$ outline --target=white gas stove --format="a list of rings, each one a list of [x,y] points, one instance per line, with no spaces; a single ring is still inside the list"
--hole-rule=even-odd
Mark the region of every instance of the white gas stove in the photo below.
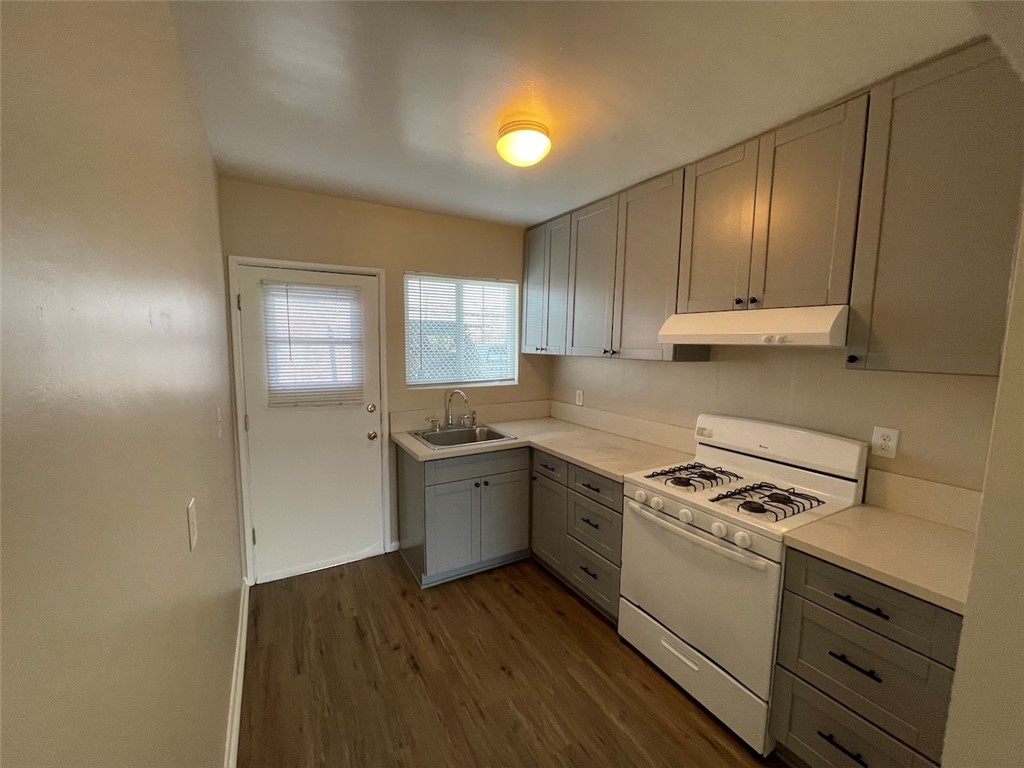
[[[767,734],[767,719],[780,596],[784,533],[861,502],[868,445],[861,442],[777,424],[702,414],[696,427],[697,449],[694,462],[633,473],[624,477],[624,512],[619,633],[757,750],[766,755],[774,746]]]

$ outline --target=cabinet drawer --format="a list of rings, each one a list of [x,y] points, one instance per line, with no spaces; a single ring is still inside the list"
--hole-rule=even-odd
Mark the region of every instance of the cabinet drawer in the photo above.
[[[953,674],[948,668],[800,597],[788,592],[784,596],[778,658],[784,667],[935,761],[940,758]]]
[[[616,565],[621,563],[622,515],[571,490],[569,490],[567,522],[569,535]]]
[[[425,484],[429,486],[444,483],[453,482],[490,475],[529,469],[529,448],[516,448],[466,456],[432,460],[426,462],[425,477]]]
[[[533,471],[539,474],[543,475],[564,485],[567,484],[567,469],[568,465],[566,461],[538,450],[534,450],[533,455]]]
[[[813,768],[935,768],[935,765],[847,709],[792,675],[779,666],[776,670],[770,717],[770,730],[779,742]]]
[[[962,620],[960,616],[937,606],[793,549],[787,549],[785,588],[840,615],[950,667],[955,665]]]
[[[599,502],[621,513],[622,507],[622,484],[580,467],[569,464],[569,487],[582,495]]]
[[[618,612],[620,573],[618,568],[572,538],[568,538],[569,559],[567,576],[573,585],[603,611],[614,618]]]

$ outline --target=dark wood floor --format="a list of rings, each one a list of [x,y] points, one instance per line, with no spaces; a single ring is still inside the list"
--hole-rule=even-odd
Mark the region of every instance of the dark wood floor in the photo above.
[[[579,602],[531,560],[421,591],[397,553],[252,588],[238,764],[242,768],[286,768],[290,766],[645,766],[702,767],[782,766],[774,760],[763,762],[630,648],[620,642],[614,629]]]

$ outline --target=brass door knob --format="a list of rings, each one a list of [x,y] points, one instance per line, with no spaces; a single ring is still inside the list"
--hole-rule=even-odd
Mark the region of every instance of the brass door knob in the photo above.
[[[372,441],[377,439],[378,435],[379,434],[375,431],[372,430],[367,433],[367,438]]]
[[[377,407],[374,403],[371,403],[366,406],[366,410],[370,413],[374,413],[375,412]]]

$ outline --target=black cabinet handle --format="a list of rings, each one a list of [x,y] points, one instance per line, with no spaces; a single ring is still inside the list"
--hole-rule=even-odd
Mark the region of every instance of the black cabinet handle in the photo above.
[[[479,482],[475,482],[474,485],[474,487],[479,488],[481,484]]]
[[[601,493],[601,489],[590,484],[585,482],[582,482],[581,486],[590,490],[597,493]]]
[[[586,518],[582,518],[580,521],[590,526],[595,529],[599,529],[600,528],[599,524],[593,523],[590,519]]]
[[[873,670],[865,669],[849,659],[845,654],[835,652],[831,650],[827,654],[836,659],[842,663],[857,671],[875,682],[882,683],[882,678]]]
[[[598,578],[598,575],[590,570],[585,566],[580,566],[579,569],[595,580]]]
[[[740,305],[744,303],[744,300],[740,297],[736,297],[734,301],[736,305]]]
[[[619,351],[617,350],[613,350],[609,352],[611,356],[614,356],[619,354]]]
[[[609,355],[611,352],[612,351],[608,349],[604,349],[602,354],[605,355]]]
[[[886,621],[890,620],[890,616],[885,613],[881,608],[874,608],[866,605],[856,600],[849,594],[841,594],[834,591],[833,596],[861,610],[874,615]]]
[[[489,481],[484,481],[483,484],[485,486],[489,486]]]
[[[860,753],[855,753],[845,747],[836,740],[833,734],[829,733],[825,733],[819,730],[816,734],[846,756],[864,768],[869,768],[867,763],[863,758]]]
[[[848,355],[846,359],[847,363],[851,364],[856,363],[859,359],[857,355],[850,354],[852,355]]]
[[[553,466],[548,465],[541,462],[540,466],[545,469],[551,472],[555,472],[556,470],[557,469]]]
[[[752,295],[749,299],[749,304],[754,304],[758,303],[758,298],[753,296]]]

